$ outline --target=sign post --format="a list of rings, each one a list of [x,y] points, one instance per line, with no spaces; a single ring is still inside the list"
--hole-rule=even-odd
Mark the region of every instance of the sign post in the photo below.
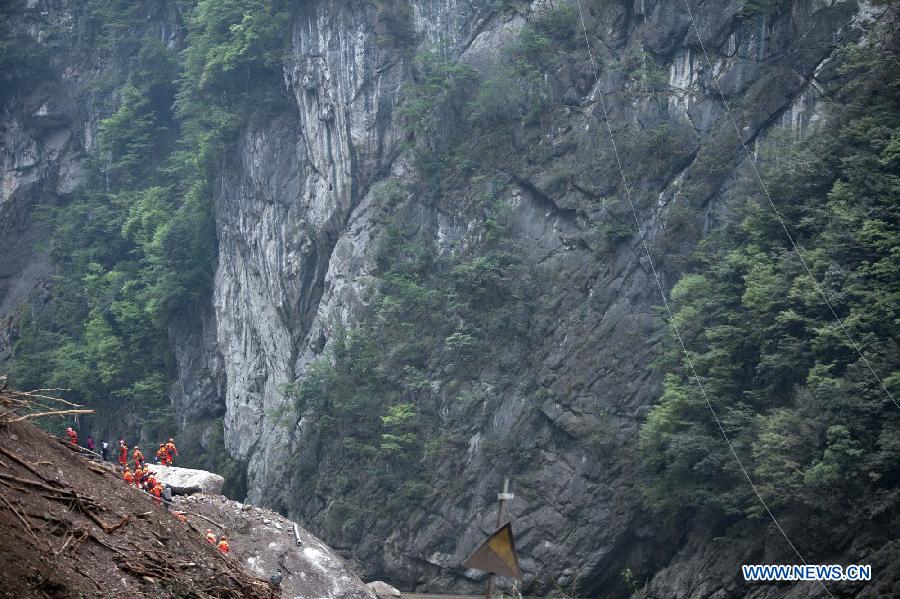
[[[509,477],[504,478],[503,492],[498,494],[498,509],[496,526],[499,528],[503,522],[504,510],[507,501],[512,500],[515,496],[509,492]],[[491,599],[494,591],[494,573],[490,573],[487,580],[485,595],[485,599]]]
[[[509,493],[509,481],[507,477],[504,483],[503,493],[498,494],[499,506],[497,520],[497,528],[463,563],[463,567],[485,571],[489,574],[485,591],[486,599],[492,599],[494,588],[494,575],[500,575],[522,580],[523,576],[519,564],[511,525],[509,521],[504,522],[504,510],[506,502],[513,499],[513,494]]]

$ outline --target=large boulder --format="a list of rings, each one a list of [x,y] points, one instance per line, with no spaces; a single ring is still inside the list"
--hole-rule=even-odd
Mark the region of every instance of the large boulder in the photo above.
[[[281,585],[283,598],[350,599],[379,599],[333,550],[317,538],[293,522],[272,511],[233,501],[222,496],[190,495],[175,498],[176,509],[185,511],[190,522],[193,513],[205,516],[209,521],[196,521],[201,528],[210,527],[210,520],[224,527],[213,531],[217,535],[227,534],[230,544],[230,556],[239,560],[253,573],[267,580],[278,571],[282,577]]]
[[[224,477],[207,471],[176,467],[151,464],[147,466],[159,482],[170,485],[177,494],[180,490],[184,492],[198,492],[216,495],[220,494],[224,484]]]
[[[396,588],[380,580],[371,582],[366,585],[372,592],[374,592],[378,599],[402,599],[402,593]]]

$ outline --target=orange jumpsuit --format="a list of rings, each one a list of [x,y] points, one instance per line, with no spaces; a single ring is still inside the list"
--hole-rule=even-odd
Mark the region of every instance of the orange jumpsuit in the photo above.
[[[215,545],[216,543],[215,536],[212,532],[212,531],[208,529],[206,534],[206,538],[209,543]]]
[[[144,457],[141,451],[136,447],[132,455],[135,466],[135,470],[139,468],[143,465],[144,461]]]
[[[180,511],[176,511],[178,512],[174,512],[174,514],[179,521],[182,522],[186,522],[187,520],[185,513]]]
[[[154,501],[158,507],[162,502],[161,497],[163,490],[163,488],[158,482],[151,487],[150,492],[154,497]]]
[[[178,451],[173,441],[171,438],[165,446],[166,451],[167,451],[170,464],[174,462],[174,456],[178,455]]]
[[[170,460],[170,456],[167,450],[165,445],[160,445],[160,448],[157,450],[156,455],[160,462],[163,466],[167,466]]]
[[[77,432],[70,428],[66,429],[66,433],[69,438],[70,443],[73,445],[77,445]]]
[[[126,483],[130,485],[134,482],[134,478],[130,470],[126,467],[126,469],[124,472],[123,477]]]
[[[119,464],[124,468],[127,464],[128,446],[123,444],[120,447]]]
[[[228,554],[228,553],[230,549],[229,545],[226,539],[223,537],[219,542],[217,546],[220,551],[224,554]]]

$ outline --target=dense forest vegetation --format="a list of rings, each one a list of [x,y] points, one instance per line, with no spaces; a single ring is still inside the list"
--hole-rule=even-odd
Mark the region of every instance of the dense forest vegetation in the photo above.
[[[900,66],[896,44],[886,48],[847,46],[842,55],[843,86],[827,110],[826,120],[803,140],[775,130],[761,145],[762,178],[810,268],[844,325],[887,388],[881,386],[833,316],[802,265],[756,178],[746,174],[728,218],[700,244],[687,271],[671,292],[675,318],[702,383],[730,438],[766,501],[801,536],[814,528],[826,538],[838,538],[854,525],[895,510],[900,500],[900,410],[893,399],[900,391],[900,355],[897,336],[900,319]],[[647,502],[655,509],[670,511],[692,509],[716,515],[764,515],[763,510],[722,438],[674,337],[657,366],[667,372],[662,399],[643,426],[640,443],[647,470]]]

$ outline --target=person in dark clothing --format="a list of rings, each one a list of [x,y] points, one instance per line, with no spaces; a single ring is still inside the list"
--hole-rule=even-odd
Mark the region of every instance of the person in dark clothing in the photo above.
[[[95,443],[93,437],[90,435],[88,435],[86,441],[86,448],[91,451],[95,451]]]
[[[101,444],[101,452],[102,458],[104,462],[108,461],[108,442],[102,439]]]

